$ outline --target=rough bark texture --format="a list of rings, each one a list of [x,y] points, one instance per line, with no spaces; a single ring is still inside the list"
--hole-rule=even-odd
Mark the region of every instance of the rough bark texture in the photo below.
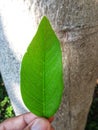
[[[61,42],[63,58],[64,78],[64,85],[65,85],[63,97],[60,109],[59,110],[55,116],[54,127],[55,125],[56,130],[84,130],[85,125],[89,109],[92,99],[96,79],[98,78],[98,1],[96,0],[76,0],[78,1],[69,0],[24,0],[25,4],[28,5],[29,10],[32,15],[33,23],[37,26],[42,16],[45,15],[48,17],[52,24]],[[18,84],[19,82],[19,76],[18,78],[19,71],[19,64],[17,70],[17,71],[14,72],[14,80],[17,79]],[[1,70],[4,76],[4,79],[7,80],[5,74],[8,74],[3,70],[5,69]],[[4,55],[8,53],[10,56],[9,52],[4,53],[5,54],[1,54],[3,58],[5,56]],[[4,68],[4,60],[3,63],[1,67],[2,68]],[[16,69],[13,65],[13,69],[12,71]],[[20,61],[16,62],[20,64]],[[9,92],[9,96],[10,94],[12,92]],[[7,70],[10,70],[10,66],[9,69]]]
[[[94,0],[85,0],[81,1],[81,0],[76,1],[68,0],[51,0],[53,1],[47,0],[49,1],[41,0],[31,0],[30,8],[32,11],[35,18],[36,22],[39,22],[39,20],[43,15],[47,15],[51,21],[53,26],[58,34],[59,39],[60,38],[62,46],[63,57],[64,75],[65,87],[63,99],[60,110],[59,111],[56,115],[55,125],[57,130],[66,130],[64,129],[71,130],[83,130],[85,126],[87,115],[92,100],[93,90],[94,92],[95,81],[98,75],[98,58],[97,60],[98,54],[98,1]]]
[[[63,56],[64,78],[65,84],[65,88],[62,102],[61,107],[57,114],[56,115],[55,126],[57,130],[82,130],[84,129],[89,109],[92,99],[96,79],[98,75],[98,21],[98,1],[96,0],[80,0],[76,1],[70,0],[38,0],[31,0],[29,6],[30,10],[31,10],[36,23],[39,23],[41,16],[46,15],[50,20],[61,41]]]

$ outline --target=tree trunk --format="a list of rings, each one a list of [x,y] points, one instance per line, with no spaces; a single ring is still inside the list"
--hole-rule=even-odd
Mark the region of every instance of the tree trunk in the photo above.
[[[59,111],[56,113],[55,118],[54,125],[56,129],[57,130],[84,130],[87,117],[91,103],[93,95],[95,85],[98,74],[98,1],[96,0],[78,0],[76,1],[70,0],[24,0],[25,4],[27,5],[32,17],[32,22],[34,26],[36,29],[42,16],[45,15],[49,18],[53,27],[61,42],[62,52],[63,57],[64,87],[65,85],[62,102]],[[0,62],[1,68],[0,68],[5,80],[7,80],[6,75],[10,76],[12,81],[14,75],[14,81],[19,83],[19,65],[18,66],[17,71],[15,70],[17,66],[12,66],[12,67],[15,72],[11,71],[9,73],[4,71],[4,65],[7,70],[10,70],[10,66],[8,69],[4,64],[7,59],[5,57],[5,61]],[[3,50],[5,49],[1,49],[3,53],[0,55],[4,58],[5,54]],[[13,88],[14,87],[11,87],[11,91],[9,90],[8,89],[9,94],[9,96],[11,92]],[[21,51],[22,50],[19,50],[22,55],[23,55]],[[19,64],[20,64],[20,60],[19,59],[18,64]],[[6,84],[8,87],[8,82]],[[16,101],[17,99],[19,97],[16,97]],[[0,39],[1,42],[3,40],[1,39]],[[13,99],[13,96],[10,97]],[[25,45],[21,45],[22,47]],[[22,110],[22,106],[20,109]],[[11,58],[10,56],[9,61]]]
[[[98,74],[98,1],[96,0],[80,0],[76,1],[70,0],[46,0],[31,0],[29,5],[31,5],[29,7],[32,12],[32,17],[34,17],[36,23],[39,23],[41,16],[46,15],[50,20],[61,42],[63,57],[64,78],[65,86],[63,98],[61,106],[58,112],[55,117],[56,117],[55,123],[54,123],[57,130],[84,130],[85,125],[90,105],[92,100],[94,89],[94,88]]]

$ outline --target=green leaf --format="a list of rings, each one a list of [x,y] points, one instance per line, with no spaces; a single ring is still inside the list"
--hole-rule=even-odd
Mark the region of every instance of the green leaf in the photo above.
[[[39,116],[45,117],[48,118],[54,115],[57,110],[59,107],[61,100],[63,88],[63,83],[62,64],[62,55],[60,45],[60,43],[51,26],[46,16],[44,16],[39,25],[38,30],[27,50],[27,51],[24,56],[22,61],[20,77],[21,77],[21,92],[23,100],[28,109],[33,113]]]

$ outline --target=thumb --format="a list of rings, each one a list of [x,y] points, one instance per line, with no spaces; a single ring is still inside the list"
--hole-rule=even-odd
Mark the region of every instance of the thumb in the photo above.
[[[34,120],[29,124],[29,126],[25,127],[27,128],[23,130],[51,130],[51,126],[48,120],[47,120],[43,118],[39,118]]]

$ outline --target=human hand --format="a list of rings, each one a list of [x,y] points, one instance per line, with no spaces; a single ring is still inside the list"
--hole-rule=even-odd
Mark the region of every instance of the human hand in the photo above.
[[[51,125],[52,120],[53,122],[53,118],[46,119],[44,118],[39,117],[29,112],[29,113],[24,114],[16,117],[11,118],[6,120],[0,124],[0,130],[54,130],[54,129]]]

